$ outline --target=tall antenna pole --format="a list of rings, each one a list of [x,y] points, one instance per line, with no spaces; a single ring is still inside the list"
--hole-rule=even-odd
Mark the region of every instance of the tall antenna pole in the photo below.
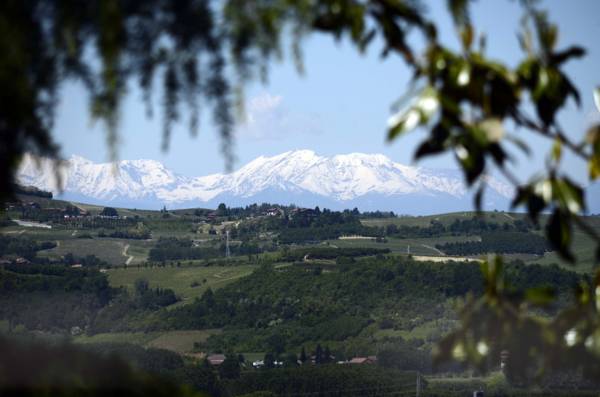
[[[226,230],[226,250],[225,254],[228,259],[231,255],[230,248],[230,231],[228,230]]]

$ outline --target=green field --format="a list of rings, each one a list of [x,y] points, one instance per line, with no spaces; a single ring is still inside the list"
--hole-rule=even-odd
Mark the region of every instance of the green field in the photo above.
[[[378,248],[383,249],[388,248],[393,253],[409,253],[416,255],[444,256],[439,250],[435,248],[435,244],[441,244],[449,242],[455,242],[472,241],[480,238],[476,236],[445,236],[434,238],[421,238],[407,239],[387,238],[387,242],[377,242],[371,239],[364,239],[342,240],[339,239],[326,241],[330,247],[348,248],[357,247]]]
[[[99,239],[82,239],[73,238],[66,240],[57,240],[58,247],[52,249],[38,252],[38,256],[45,257],[58,258],[72,252],[76,257],[83,257],[89,255],[94,255],[112,265],[120,265],[124,264],[127,258],[123,253],[125,247],[128,243],[128,240],[112,239],[107,238]]]
[[[596,244],[594,240],[586,234],[577,229],[573,229],[573,240],[572,251],[576,257],[577,263],[576,265],[571,264],[563,260],[554,252],[546,253],[542,258],[532,261],[532,263],[547,264],[556,263],[568,269],[583,272],[589,272],[599,265],[595,257],[595,250]]]
[[[216,289],[221,288],[234,281],[251,273],[257,267],[253,265],[242,265],[238,266],[221,266],[201,267],[197,266],[189,267],[164,267],[142,268],[132,267],[125,269],[121,268],[117,269],[111,269],[107,272],[110,284],[115,287],[122,286],[132,290],[136,279],[144,278],[148,280],[152,288],[158,287],[167,288],[174,290],[176,294],[182,298],[182,303],[187,303],[200,296],[209,288]],[[195,281],[200,284],[195,287],[190,286]]]
[[[78,336],[73,339],[74,342],[83,344],[92,343],[130,343],[148,347],[164,349],[174,351],[181,354],[186,353],[191,353],[194,349],[194,343],[204,342],[210,336],[222,332],[217,329],[211,329],[209,330],[173,331],[161,332],[131,332],[109,333],[97,334],[92,336],[82,335]]]

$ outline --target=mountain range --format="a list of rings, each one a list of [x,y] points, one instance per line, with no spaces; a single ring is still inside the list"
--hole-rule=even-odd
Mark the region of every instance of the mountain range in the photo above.
[[[462,174],[457,170],[431,169],[400,164],[383,155],[355,153],[331,156],[320,156],[309,150],[297,150],[270,157],[261,156],[229,174],[221,173],[195,177],[178,175],[156,160],[123,160],[116,163],[96,163],[79,156],[73,156],[56,168],[50,160],[26,156],[21,164],[18,178],[21,184],[35,186],[41,189],[53,191],[57,197],[68,200],[123,207],[152,209],[163,208],[215,207],[221,202],[234,206],[265,202],[313,207],[317,205],[333,209],[352,208],[357,207],[361,210],[391,210],[401,214],[429,214],[473,209],[472,192],[465,188]],[[486,177],[487,187],[483,206],[488,209],[506,209],[513,191],[509,185],[492,177]]]

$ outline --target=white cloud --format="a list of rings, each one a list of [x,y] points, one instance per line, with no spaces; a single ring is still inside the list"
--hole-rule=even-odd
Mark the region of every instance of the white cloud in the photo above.
[[[274,95],[264,92],[250,99],[246,105],[246,109],[245,120],[241,121],[236,131],[237,137],[244,137],[261,140],[274,140],[281,139],[288,135],[297,134],[317,134],[321,132],[319,124],[319,116],[305,114],[298,112],[290,111],[284,104],[284,98],[279,95]]]

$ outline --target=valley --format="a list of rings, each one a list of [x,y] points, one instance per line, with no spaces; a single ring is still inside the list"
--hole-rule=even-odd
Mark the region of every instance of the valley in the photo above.
[[[100,206],[51,199],[33,194],[22,194],[5,208],[0,230],[0,276],[2,288],[0,318],[5,333],[51,340],[64,339],[91,351],[115,352],[139,366],[191,381],[200,368],[214,368],[220,392],[235,396],[238,390],[268,385],[268,367],[292,379],[307,371],[330,382],[346,377],[353,360],[376,363],[353,367],[353,376],[376,384],[396,370],[414,386],[417,370],[431,384],[422,391],[434,397],[437,387],[486,384],[495,378],[478,377],[455,362],[439,366],[431,360],[436,344],[458,326],[460,310],[471,296],[479,296],[485,291],[479,264],[497,252],[504,256],[507,282],[518,290],[543,286],[553,289],[559,303],[538,312],[542,318],[551,318],[558,308],[568,304],[572,288],[593,270],[592,242],[581,238],[573,248],[579,261],[575,267],[559,259],[543,239],[544,215],[537,226],[518,213],[497,212],[461,212],[424,216],[398,216],[390,212],[349,210],[339,211],[267,204],[232,207],[220,203],[216,209],[196,208],[154,211]],[[238,371],[227,375],[220,366],[201,363],[219,355],[239,358]],[[175,372],[151,365],[153,355],[169,361],[172,354],[184,363]],[[600,230],[599,217],[586,217],[590,224]],[[493,360],[492,371],[500,371],[499,360]],[[322,370],[309,369],[311,361]]]

